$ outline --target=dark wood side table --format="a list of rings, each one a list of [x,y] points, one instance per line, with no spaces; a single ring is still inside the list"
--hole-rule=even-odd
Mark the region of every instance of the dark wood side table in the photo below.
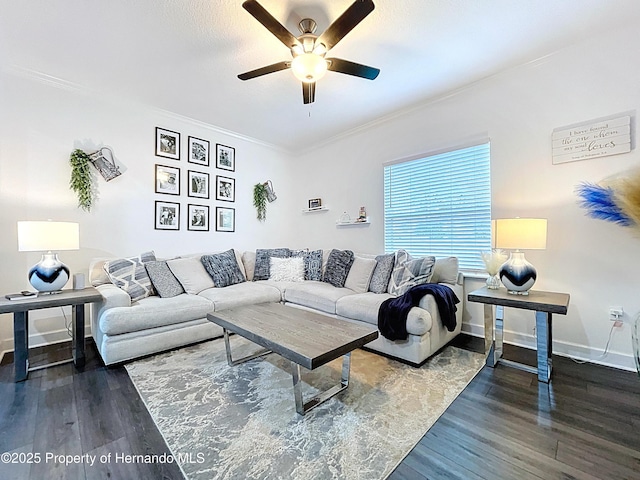
[[[85,304],[101,301],[103,296],[93,287],[89,287],[79,290],[67,290],[54,294],[41,294],[35,297],[29,297],[18,300],[9,300],[3,297],[0,300],[0,313],[14,313],[14,348],[15,382],[25,381],[30,371],[73,361],[76,367],[82,367],[85,363]],[[72,306],[72,344],[73,358],[71,359],[30,369],[28,358],[29,349],[28,342],[28,317],[29,311],[53,307]]]
[[[504,287],[494,291],[484,287],[468,294],[468,301],[484,304],[485,351],[487,355],[486,364],[491,367],[495,366],[498,362],[533,373],[537,373],[539,381],[549,383],[552,369],[552,313],[566,315],[570,298],[569,294],[530,290],[528,295],[517,295],[508,293]],[[537,348],[537,368],[502,358],[503,348],[503,335],[504,307],[510,307],[535,311]],[[493,306],[495,306],[495,318],[493,312]]]

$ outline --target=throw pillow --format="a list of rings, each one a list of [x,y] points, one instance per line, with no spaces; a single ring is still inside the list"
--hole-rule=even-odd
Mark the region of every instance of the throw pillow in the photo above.
[[[253,281],[254,269],[255,271],[256,251],[245,251],[242,255],[241,259],[244,266],[245,272],[245,276],[248,281]]]
[[[119,259],[109,261],[104,264],[104,269],[113,284],[117,286],[129,294],[132,302],[134,302],[155,294],[151,281],[147,273],[144,263],[150,261],[156,261],[154,251],[143,253],[137,256]]]
[[[446,258],[437,259],[434,266],[434,270],[431,282],[438,283],[446,283],[454,285],[458,282],[459,263],[457,257],[448,257]]]
[[[270,257],[287,258],[291,256],[291,252],[289,248],[278,248],[276,249],[256,249],[256,256],[253,279],[254,281],[259,280],[265,280],[269,279],[270,269]]]
[[[214,283],[202,264],[199,257],[186,257],[184,258],[179,258],[167,261],[168,266],[180,283],[186,292],[190,294],[197,294],[206,289],[215,287]]]
[[[299,250],[297,251],[292,251],[291,256],[298,256],[303,258],[304,262],[305,276],[304,280],[322,281],[323,250],[310,251],[306,250]]]
[[[329,283],[337,287],[344,287],[345,282],[354,259],[354,253],[348,249],[343,251],[334,249],[330,253],[327,262],[326,268],[322,278],[323,282]]]
[[[396,252],[395,261],[395,265],[391,277],[388,290],[390,294],[398,296],[403,294],[413,286],[429,282],[433,273],[433,269],[435,262],[435,257],[431,256],[414,259],[404,250],[400,250]]]
[[[236,256],[233,249],[221,253],[210,255],[205,255],[201,257],[201,261],[204,267],[213,280],[215,287],[221,288],[227,286],[245,282],[246,280],[238,264]]]
[[[144,264],[153,286],[161,298],[173,297],[181,294],[185,292],[185,290],[169,268],[166,261],[151,261]]]
[[[385,255],[379,255],[375,258],[376,262],[376,266],[373,272],[369,287],[369,291],[380,294],[387,292],[388,286],[394,266],[394,254],[387,254]]]
[[[348,273],[344,286],[352,290],[357,293],[364,293],[368,291],[371,278],[376,265],[376,260],[372,258],[364,258],[356,256]]]
[[[279,281],[290,281],[295,282],[305,280],[304,258],[298,256],[298,257],[285,258],[271,257],[270,260],[270,280]]]

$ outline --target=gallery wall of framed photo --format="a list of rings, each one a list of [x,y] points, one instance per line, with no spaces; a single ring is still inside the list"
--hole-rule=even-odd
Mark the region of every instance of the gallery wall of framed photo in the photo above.
[[[155,127],[155,156],[160,158],[156,159],[154,176],[156,196],[154,214],[154,225],[156,230],[179,231],[184,225],[188,231],[210,231],[210,213],[214,213],[215,218],[211,219],[212,229],[218,232],[235,232],[235,192],[236,186],[234,174],[235,170],[235,147],[215,143],[215,160],[211,163],[211,141],[187,135],[187,141],[183,151],[181,133],[161,127]],[[181,201],[185,192],[188,200],[185,206]],[[186,162],[184,168],[180,163],[184,158]]]

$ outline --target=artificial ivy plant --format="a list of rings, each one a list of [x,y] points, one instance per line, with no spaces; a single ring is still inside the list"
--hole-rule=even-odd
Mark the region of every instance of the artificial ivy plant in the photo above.
[[[71,173],[70,188],[78,195],[78,207],[88,212],[91,209],[94,199],[93,178],[89,166],[90,158],[88,154],[79,149],[75,149],[70,156]]]
[[[266,217],[267,195],[267,188],[265,183],[259,183],[254,186],[253,195],[253,204],[256,209],[257,215],[257,219],[260,221],[265,221]]]

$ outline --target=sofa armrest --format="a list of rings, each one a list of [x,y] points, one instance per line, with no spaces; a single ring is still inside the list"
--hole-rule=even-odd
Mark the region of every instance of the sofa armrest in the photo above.
[[[131,306],[131,297],[124,291],[118,287],[112,284],[104,284],[96,287],[103,297],[103,301],[99,303],[99,310],[103,310],[115,307],[127,307]]]

